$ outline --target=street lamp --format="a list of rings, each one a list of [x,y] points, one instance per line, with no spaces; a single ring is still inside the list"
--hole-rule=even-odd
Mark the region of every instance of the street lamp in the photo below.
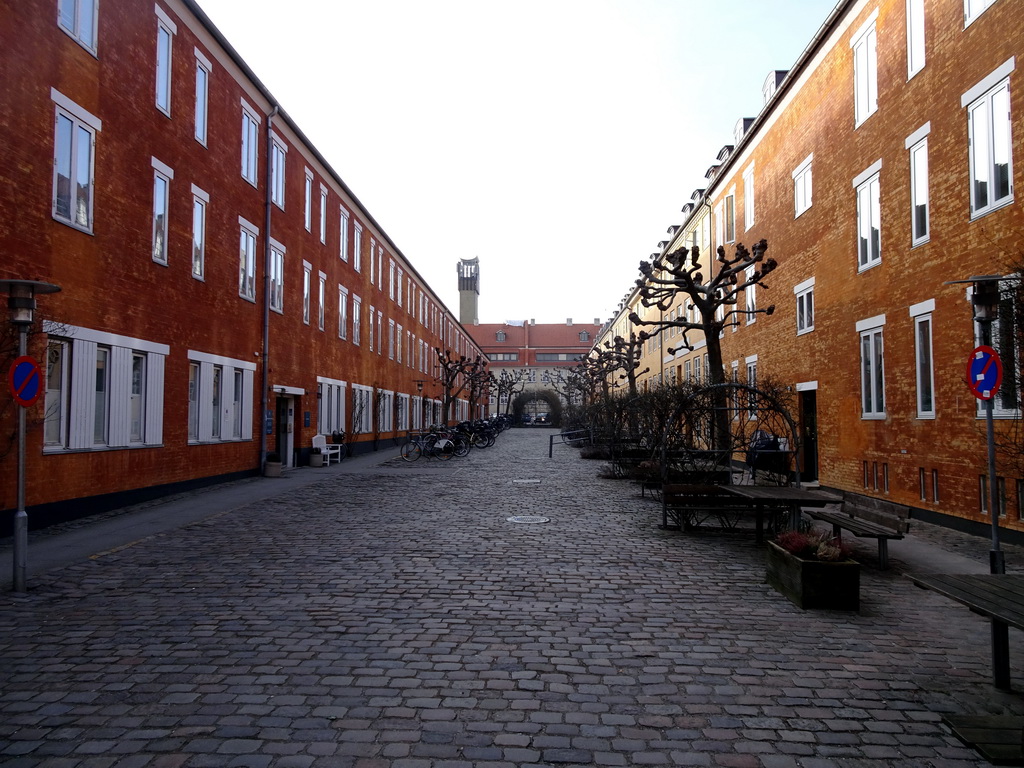
[[[26,592],[27,556],[27,536],[28,524],[25,499],[26,409],[25,405],[19,404],[18,411],[17,497],[17,508],[14,520],[13,575],[13,587],[16,592]],[[44,282],[28,280],[0,280],[0,290],[9,294],[8,307],[10,314],[10,321],[19,331],[19,345],[18,360],[15,365],[27,356],[27,333],[34,320],[35,295],[54,293],[61,290],[59,286]],[[43,387],[42,382],[37,382],[36,387]]]

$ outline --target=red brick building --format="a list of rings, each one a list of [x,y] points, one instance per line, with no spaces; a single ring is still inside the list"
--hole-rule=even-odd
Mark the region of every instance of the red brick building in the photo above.
[[[355,450],[369,449],[375,440],[440,418],[433,349],[442,346],[474,356],[478,351],[469,336],[379,224],[192,0],[71,0],[4,3],[0,12],[0,77],[4,83],[0,168],[0,279],[32,279],[58,284],[62,292],[40,298],[30,352],[45,364],[46,392],[29,412],[27,501],[35,524],[57,515],[121,503],[179,487],[234,478],[259,472],[265,451],[278,452],[287,468],[303,460],[316,433],[349,432]],[[0,510],[15,506],[15,454],[7,450],[0,465]],[[0,421],[4,435],[14,432],[13,408],[6,408]]]
[[[726,376],[747,379],[769,376],[792,387],[807,451],[804,477],[818,478],[823,486],[888,498],[914,507],[920,517],[986,523],[986,458],[983,413],[964,382],[967,357],[979,339],[966,286],[948,281],[1004,272],[1020,257],[1024,214],[1014,186],[1024,152],[1024,72],[1016,58],[1024,53],[1024,14],[1015,0],[845,0],[839,3],[789,73],[770,73],[763,112],[737,124],[737,135],[722,149],[708,173],[706,189],[697,190],[658,254],[696,243],[705,251],[766,239],[779,266],[762,287],[745,298],[754,307],[775,306],[775,314],[742,321],[723,335]],[[673,354],[672,332],[646,346],[651,379],[670,380],[707,371],[702,342]],[[1006,526],[1024,530],[1024,480],[1018,463],[1002,456],[999,470]],[[1020,416],[1019,393],[1006,378],[995,405],[1001,431]],[[608,326],[608,332],[627,333],[630,310],[649,320],[653,310],[638,309],[635,292]],[[996,333],[1004,359],[1019,360],[1010,334]],[[671,319],[689,311],[681,302],[665,314]]]

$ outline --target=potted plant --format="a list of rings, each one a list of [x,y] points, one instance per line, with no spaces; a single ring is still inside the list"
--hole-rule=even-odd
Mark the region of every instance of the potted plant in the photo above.
[[[324,456],[321,449],[318,447],[311,448],[310,459],[310,467],[318,468],[319,467],[323,467],[324,463]]]
[[[859,610],[859,582],[860,564],[850,558],[850,549],[840,538],[817,532],[785,531],[773,541],[769,541],[766,559],[768,583],[802,609]]]
[[[264,477],[281,477],[282,471],[282,463],[279,454],[275,450],[267,453],[264,464]]]

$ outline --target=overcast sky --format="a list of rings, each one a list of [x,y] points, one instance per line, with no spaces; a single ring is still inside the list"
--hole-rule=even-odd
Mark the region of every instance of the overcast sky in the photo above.
[[[456,266],[460,258],[481,258],[480,322],[526,319],[548,322],[607,320],[638,275],[637,264],[654,252],[694,189],[705,186],[704,174],[741,117],[755,117],[761,107],[761,87],[770,70],[791,68],[835,4],[835,0],[524,0],[513,3],[476,0],[198,0],[202,8],[449,308],[458,314]]]

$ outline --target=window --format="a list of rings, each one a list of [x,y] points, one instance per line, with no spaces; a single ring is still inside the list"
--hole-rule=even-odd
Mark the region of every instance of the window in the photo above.
[[[349,259],[348,242],[349,232],[349,214],[344,208],[340,208],[340,242],[339,251],[341,260],[347,262]]]
[[[241,152],[241,176],[253,186],[257,186],[258,176],[258,152],[259,146],[258,129],[261,121],[254,109],[242,99],[242,129]]]
[[[287,148],[275,135],[272,140],[272,165],[271,170],[272,202],[283,210],[285,203],[286,156]]]
[[[536,353],[536,362],[548,362],[563,361],[574,362],[578,361],[582,356],[578,353]]]
[[[857,198],[858,266],[859,272],[881,263],[880,222],[880,193],[879,172],[882,161],[878,161],[855,179],[853,183]]]
[[[735,242],[736,237],[735,218],[735,192],[733,188],[725,199],[725,242],[730,243]]]
[[[307,326],[310,322],[311,310],[311,274],[312,266],[309,262],[303,261],[303,321]]]
[[[169,116],[171,112],[171,78],[172,74],[171,63],[173,36],[176,32],[176,26],[171,20],[160,8],[156,6],[158,21],[157,26],[155,102],[158,109]]]
[[[58,23],[61,29],[92,53],[96,53],[97,31],[97,0],[58,0]]]
[[[313,181],[312,172],[307,168],[305,172],[304,197],[304,224],[307,231],[311,232],[312,222],[312,189]]]
[[[930,130],[930,122],[907,138],[906,145],[910,153],[910,183],[912,216],[911,221],[912,245],[916,246],[927,242],[929,238],[930,210],[928,172],[928,153],[927,136]]]
[[[861,358],[862,418],[867,419],[885,418],[884,385],[883,329],[885,322],[885,315],[858,322],[856,327],[860,336]]]
[[[497,331],[496,334],[496,342],[505,342],[507,337],[505,331]]]
[[[259,229],[239,216],[240,228],[239,295],[249,300],[255,301],[256,238],[258,237]]]
[[[198,279],[204,279],[205,273],[206,214],[206,209],[209,202],[209,195],[197,186],[192,185],[193,201],[193,216],[192,221],[193,227],[192,250],[192,276]]]
[[[377,282],[379,287],[383,290],[383,271],[384,251],[382,246],[378,246],[377,253],[377,271],[378,269]]]
[[[205,146],[207,142],[208,128],[208,109],[209,81],[212,67],[209,61],[199,50],[195,48],[196,66],[195,105],[195,139]]]
[[[1015,60],[1011,58],[984,80],[962,96],[961,103],[968,111],[969,149],[971,184],[970,192],[972,217],[980,216],[1012,202],[1011,128],[1009,86],[1008,75],[1015,67]]]
[[[283,295],[284,265],[285,247],[271,238],[270,271],[270,309],[279,312],[283,312]]]
[[[162,436],[164,362],[170,348],[166,345],[92,330],[44,322],[44,332],[48,333],[44,431],[45,451],[102,449],[161,444]]]
[[[328,192],[327,188],[321,185],[320,192],[320,242],[326,245],[327,231],[327,214]]]
[[[933,357],[932,348],[932,313],[934,309],[934,299],[910,307],[910,315],[914,319],[915,331],[917,400],[917,418],[935,418]]]
[[[396,276],[396,266],[393,260],[389,260],[389,297],[393,302],[396,297],[396,288],[395,284]]]
[[[326,274],[320,271],[319,276],[318,299],[318,327],[322,332],[325,328],[326,312]]]
[[[95,134],[102,129],[100,121],[55,90],[51,90],[51,98],[57,103],[55,122],[53,197],[52,214],[54,218],[77,228],[91,232],[93,225],[93,209]]]
[[[338,328],[339,338],[344,339],[348,339],[348,292],[346,288],[339,284],[338,288],[339,304],[339,323]]]
[[[815,281],[813,277],[794,287],[796,303],[797,336],[814,330],[814,287]]]
[[[373,285],[376,283],[376,242],[374,238],[371,238],[369,250],[370,262],[369,272],[370,278],[370,284]]]
[[[808,156],[791,174],[794,181],[794,192],[795,216],[798,217],[812,205],[812,168],[813,154]]]
[[[908,79],[923,69],[925,63],[924,0],[907,0],[906,12],[907,26],[907,43]]]
[[[377,421],[380,432],[391,432],[393,428],[393,413],[394,409],[393,402],[394,397],[393,392],[387,391],[378,391],[377,396]]]
[[[932,501],[937,504],[940,500],[939,489],[939,471],[936,469],[932,469],[932,490],[933,496]]]
[[[754,175],[754,165],[752,164],[743,172],[744,206],[744,224],[745,230],[749,230],[755,223],[755,198]]]
[[[357,434],[365,434],[372,431],[372,389],[363,385],[353,384],[352,433]]]
[[[397,325],[397,333],[395,345],[395,359],[398,364],[401,365],[403,360],[402,349],[403,343],[402,345],[403,328],[401,325]]]
[[[579,333],[579,338],[580,342],[589,342],[590,338],[589,332],[584,330]]]
[[[851,39],[854,58],[855,102],[855,125],[859,126],[877,110],[877,59],[875,22],[878,14],[877,9]]]
[[[377,312],[377,338],[378,342],[377,349],[378,355],[382,355],[384,343],[383,332],[383,313],[379,309]],[[372,322],[372,316],[371,318],[371,324]]]
[[[984,329],[979,322],[976,327],[976,343],[990,345],[998,351],[1005,369],[1016,371],[1020,366],[1020,351],[1017,333],[1014,329],[1019,327],[1014,296],[1001,296],[995,319],[988,334],[983,333]],[[1016,375],[1004,375],[999,389],[992,399],[994,416],[1005,418],[1014,418],[1018,416],[1020,404],[1018,384]],[[983,401],[977,400],[978,416],[983,414]]]
[[[699,383],[702,379],[702,367],[701,360],[700,356],[696,356],[693,360],[693,376],[694,382]]]
[[[354,226],[353,269],[358,272],[361,271],[361,251],[362,227],[357,221]]]
[[[394,360],[395,358],[395,348],[396,344],[395,340],[396,328],[394,321],[389,318],[388,329],[388,345],[389,359]]]
[[[320,434],[328,434],[345,431],[345,396],[346,382],[321,377],[317,377],[318,387],[318,414],[317,429]]]
[[[508,353],[493,353],[488,356],[491,361],[518,361],[519,357],[518,352],[510,352]]]
[[[361,345],[361,299],[357,296],[353,296],[352,305],[352,343],[356,345]]]
[[[403,283],[404,273],[402,269],[398,267],[397,274],[397,303],[399,307],[403,307]]]
[[[189,350],[189,443],[203,443],[251,440],[253,436],[254,381],[256,363]]]
[[[745,299],[746,322],[748,325],[756,322],[757,298],[757,285],[754,281],[755,267],[751,266],[745,270],[745,285],[744,289]]]
[[[410,396],[406,394],[397,394],[396,407],[397,421],[396,428],[400,431],[407,431],[410,427],[409,423],[410,405]]]
[[[368,315],[369,323],[368,347],[371,352],[375,350],[375,315],[376,311],[375,307],[371,304]]]
[[[155,158],[151,158],[151,162],[154,169],[152,234],[152,258],[155,262],[166,265],[168,260],[168,248],[167,244],[168,228],[169,189],[170,181],[173,177],[173,170]]]
[[[757,384],[757,355],[746,358],[746,384],[752,388],[756,388]],[[753,391],[748,391],[748,419],[757,419],[757,398]]]
[[[964,19],[965,27],[972,23],[986,10],[996,2],[996,0],[964,0]]]

